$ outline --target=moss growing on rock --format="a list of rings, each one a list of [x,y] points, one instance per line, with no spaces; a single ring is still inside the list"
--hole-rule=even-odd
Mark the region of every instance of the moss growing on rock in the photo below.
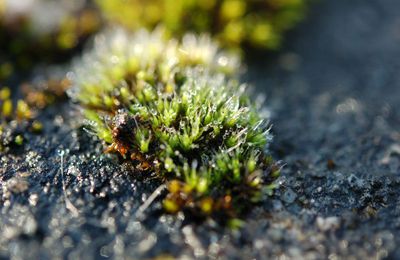
[[[174,36],[181,36],[188,31],[199,33],[209,32],[225,46],[237,48],[242,45],[248,45],[252,47],[274,49],[278,48],[282,40],[282,34],[303,18],[308,0],[204,0],[200,1],[186,0],[96,0],[107,20],[123,25],[131,29],[136,30],[143,27],[151,29],[161,24],[167,28],[168,32]]]
[[[90,124],[90,129],[108,145],[105,151],[118,153],[125,160],[131,160],[141,172],[153,173],[166,182],[169,192],[164,201],[164,208],[172,213],[182,210],[204,216],[216,214],[224,216],[236,216],[254,202],[258,201],[264,193],[270,191],[278,172],[266,149],[268,142],[271,138],[267,121],[255,107],[244,92],[245,86],[238,83],[234,76],[238,69],[237,58],[223,53],[205,36],[186,35],[181,42],[173,40],[164,40],[161,31],[149,32],[143,31],[130,35],[123,31],[119,30],[96,37],[94,49],[87,52],[82,59],[76,62],[73,78],[74,86],[70,94],[84,109],[84,113]]]

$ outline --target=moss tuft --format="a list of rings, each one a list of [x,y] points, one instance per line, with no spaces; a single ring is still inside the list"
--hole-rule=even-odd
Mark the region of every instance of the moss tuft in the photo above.
[[[182,210],[205,216],[217,214],[232,216],[242,213],[247,206],[257,201],[271,189],[270,185],[275,178],[278,169],[271,161],[266,148],[271,138],[267,121],[245,94],[245,85],[239,84],[235,76],[238,72],[239,66],[237,58],[223,53],[206,36],[185,35],[182,41],[164,40],[162,31],[158,30],[151,33],[144,31],[131,35],[121,30],[117,30],[97,37],[94,48],[86,53],[75,65],[73,80],[74,87],[70,93],[73,98],[83,106],[85,115],[90,123],[90,129],[108,145],[106,151],[119,154],[122,158],[132,161],[140,171],[154,173],[168,184],[168,194],[163,202],[165,210],[172,213]]]

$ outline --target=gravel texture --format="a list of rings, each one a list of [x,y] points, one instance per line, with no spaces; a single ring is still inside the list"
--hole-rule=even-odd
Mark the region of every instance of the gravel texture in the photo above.
[[[271,257],[318,259],[400,259],[400,225],[400,113],[397,109],[400,105],[400,2],[396,0],[339,0],[335,1],[321,0],[310,12],[309,19],[290,34],[286,45],[281,52],[273,55],[253,54],[248,62],[247,80],[255,86],[255,94],[265,94],[271,114],[275,138],[271,148],[275,157],[285,163],[279,188],[273,196],[249,213],[242,228],[233,232],[210,221],[199,224],[181,215],[175,216],[160,214],[160,198],[141,214],[137,213],[140,206],[160,184],[146,179],[125,163],[121,164],[112,156],[102,154],[102,145],[89,136],[80,126],[76,107],[67,103],[49,108],[40,116],[46,127],[42,135],[26,134],[25,145],[0,154],[0,258],[31,259],[69,258],[74,259],[130,258],[134,259],[178,257],[185,258],[260,259]]]

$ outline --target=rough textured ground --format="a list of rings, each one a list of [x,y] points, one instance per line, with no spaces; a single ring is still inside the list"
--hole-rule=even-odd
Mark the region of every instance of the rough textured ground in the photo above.
[[[257,92],[267,94],[267,103],[271,111],[276,139],[271,147],[275,156],[287,163],[280,180],[281,186],[275,195],[250,213],[243,228],[238,231],[225,230],[211,222],[197,225],[182,216],[174,217],[158,214],[159,203],[155,202],[142,218],[134,213],[159,183],[142,183],[139,173],[135,173],[128,165],[120,165],[114,158],[101,154],[102,147],[78,127],[73,106],[66,104],[48,109],[41,117],[47,122],[43,135],[27,135],[29,140],[22,149],[0,154],[0,257],[45,259],[57,257],[82,258],[109,258],[200,257],[231,259],[242,258],[264,258],[268,256],[284,256],[295,259],[347,258],[361,259],[400,258],[400,188],[400,113],[397,109],[400,105],[400,2],[396,0],[344,0],[330,1],[326,0],[314,7],[308,20],[289,36],[287,44],[281,53],[273,56],[255,55],[250,58],[247,79],[255,85]]]

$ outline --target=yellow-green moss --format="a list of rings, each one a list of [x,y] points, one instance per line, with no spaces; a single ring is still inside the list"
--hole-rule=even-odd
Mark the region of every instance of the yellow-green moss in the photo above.
[[[260,48],[275,49],[280,46],[283,34],[304,17],[308,0],[204,0],[200,1],[188,0],[96,0],[106,19],[113,23],[117,23],[134,30],[144,27],[152,29],[161,24],[166,27],[170,35],[179,37],[188,32],[202,33],[206,32],[210,33],[224,45],[233,48],[237,48],[244,45]]]

